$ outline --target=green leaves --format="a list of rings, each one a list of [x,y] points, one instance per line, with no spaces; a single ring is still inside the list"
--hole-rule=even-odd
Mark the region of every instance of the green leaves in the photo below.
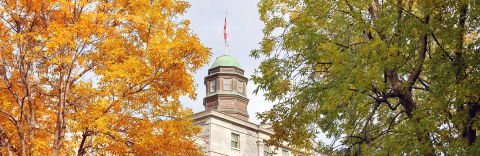
[[[352,0],[332,1],[324,0],[316,1],[286,0],[280,1],[264,0],[259,3],[260,19],[265,22],[265,36],[260,49],[252,50],[250,57],[260,58],[261,54],[266,58],[252,76],[252,81],[259,86],[254,91],[264,90],[266,99],[272,101],[279,101],[272,110],[258,114],[259,118],[273,123],[276,134],[272,140],[285,140],[299,148],[310,148],[309,143],[301,143],[306,137],[314,139],[321,130],[340,142],[333,144],[326,143],[319,148],[327,153],[362,155],[377,155],[400,154],[414,155],[457,154],[461,155],[475,152],[474,147],[478,146],[478,125],[480,109],[479,79],[480,75],[478,28],[479,3],[474,1],[446,1],[436,0],[418,1],[410,0],[388,1],[373,1]]]

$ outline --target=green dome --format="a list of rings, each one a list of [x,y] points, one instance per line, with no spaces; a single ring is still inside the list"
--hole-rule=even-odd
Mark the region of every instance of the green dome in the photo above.
[[[213,63],[210,69],[211,69],[221,66],[233,66],[243,70],[241,67],[239,62],[234,58],[228,55],[225,55],[218,57]]]

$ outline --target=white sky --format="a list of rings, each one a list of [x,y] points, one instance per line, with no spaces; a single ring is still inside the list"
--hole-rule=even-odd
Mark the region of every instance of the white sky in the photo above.
[[[185,19],[189,19],[191,23],[190,27],[192,31],[198,35],[205,47],[212,48],[213,55],[209,64],[197,71],[194,78],[196,83],[198,84],[196,100],[192,100],[187,97],[180,98],[181,103],[186,107],[192,108],[195,113],[204,111],[203,100],[206,90],[204,83],[204,77],[208,75],[208,70],[216,58],[225,54],[225,48],[223,36],[223,31],[225,16],[225,11],[228,11],[227,19],[228,25],[228,41],[229,45],[228,54],[238,60],[244,70],[244,76],[250,78],[254,71],[259,65],[262,60],[249,57],[250,51],[260,47],[259,43],[263,37],[263,32],[261,31],[264,26],[262,21],[260,21],[257,6],[258,1],[254,0],[244,0],[240,1],[226,0],[187,0],[192,5],[184,16]],[[248,107],[248,111],[250,116],[249,121],[258,124],[261,122],[256,117],[256,113],[265,111],[272,108],[273,103],[265,101],[263,97],[263,93],[259,92],[258,95],[253,94],[253,90],[257,87],[250,80],[247,85],[247,96],[250,100]]]
[[[227,19],[228,27],[228,41],[229,45],[228,54],[238,60],[244,70],[244,76],[250,79],[254,71],[260,64],[263,58],[255,59],[249,56],[251,50],[260,48],[259,43],[264,36],[262,30],[265,24],[260,20],[257,6],[258,0],[187,0],[192,5],[184,16],[185,19],[189,19],[191,23],[190,27],[193,32],[198,35],[205,47],[212,48],[213,55],[209,64],[197,71],[194,78],[196,83],[198,84],[196,100],[192,100],[187,97],[181,97],[180,100],[184,107],[192,108],[194,113],[204,111],[203,100],[206,94],[206,89],[204,83],[204,77],[208,75],[208,70],[216,58],[225,54],[225,48],[223,36],[223,31],[225,16],[225,11],[228,11]],[[253,90],[257,87],[250,80],[247,85],[247,96],[250,100],[248,105],[249,121],[258,124],[261,122],[256,117],[256,113],[267,111],[273,107],[273,102],[264,101],[263,92],[259,91],[258,95],[253,94]],[[319,134],[317,139],[321,140],[328,144],[333,140],[326,138],[325,134]]]

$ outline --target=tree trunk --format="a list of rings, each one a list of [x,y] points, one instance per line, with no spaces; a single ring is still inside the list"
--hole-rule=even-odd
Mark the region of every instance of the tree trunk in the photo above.
[[[52,152],[51,156],[58,156],[60,153],[63,144],[65,132],[65,100],[66,102],[65,96],[66,86],[65,88],[65,83],[63,80],[63,74],[60,74],[60,80],[59,99],[57,107],[58,107],[57,118],[54,135],[54,140]]]
[[[0,123],[0,134],[2,138],[1,142],[2,141],[4,143],[5,143],[6,148],[8,155],[9,156],[13,156],[13,154],[11,150],[10,149],[10,142],[8,138],[8,137],[3,129],[2,125]]]
[[[467,10],[468,8],[467,4],[462,4],[459,10],[460,13],[459,18],[459,22],[458,26],[459,32],[457,41],[456,48],[454,63],[454,67],[456,68],[456,84],[460,84],[465,80],[466,76],[464,73],[466,67],[464,59],[462,58],[464,39],[466,19]],[[468,143],[469,146],[473,145],[477,139],[477,133],[475,129],[473,129],[473,120],[476,116],[476,114],[480,112],[480,106],[478,106],[478,100],[473,102],[467,102],[465,107],[463,107],[462,111],[466,111],[468,117],[464,125],[464,128],[461,135]]]

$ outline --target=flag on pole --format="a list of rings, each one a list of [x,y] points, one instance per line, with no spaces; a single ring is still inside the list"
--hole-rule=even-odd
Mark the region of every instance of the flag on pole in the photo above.
[[[228,45],[227,36],[228,38],[227,24],[227,20],[225,16],[224,34],[225,45],[226,55],[227,53]]]

